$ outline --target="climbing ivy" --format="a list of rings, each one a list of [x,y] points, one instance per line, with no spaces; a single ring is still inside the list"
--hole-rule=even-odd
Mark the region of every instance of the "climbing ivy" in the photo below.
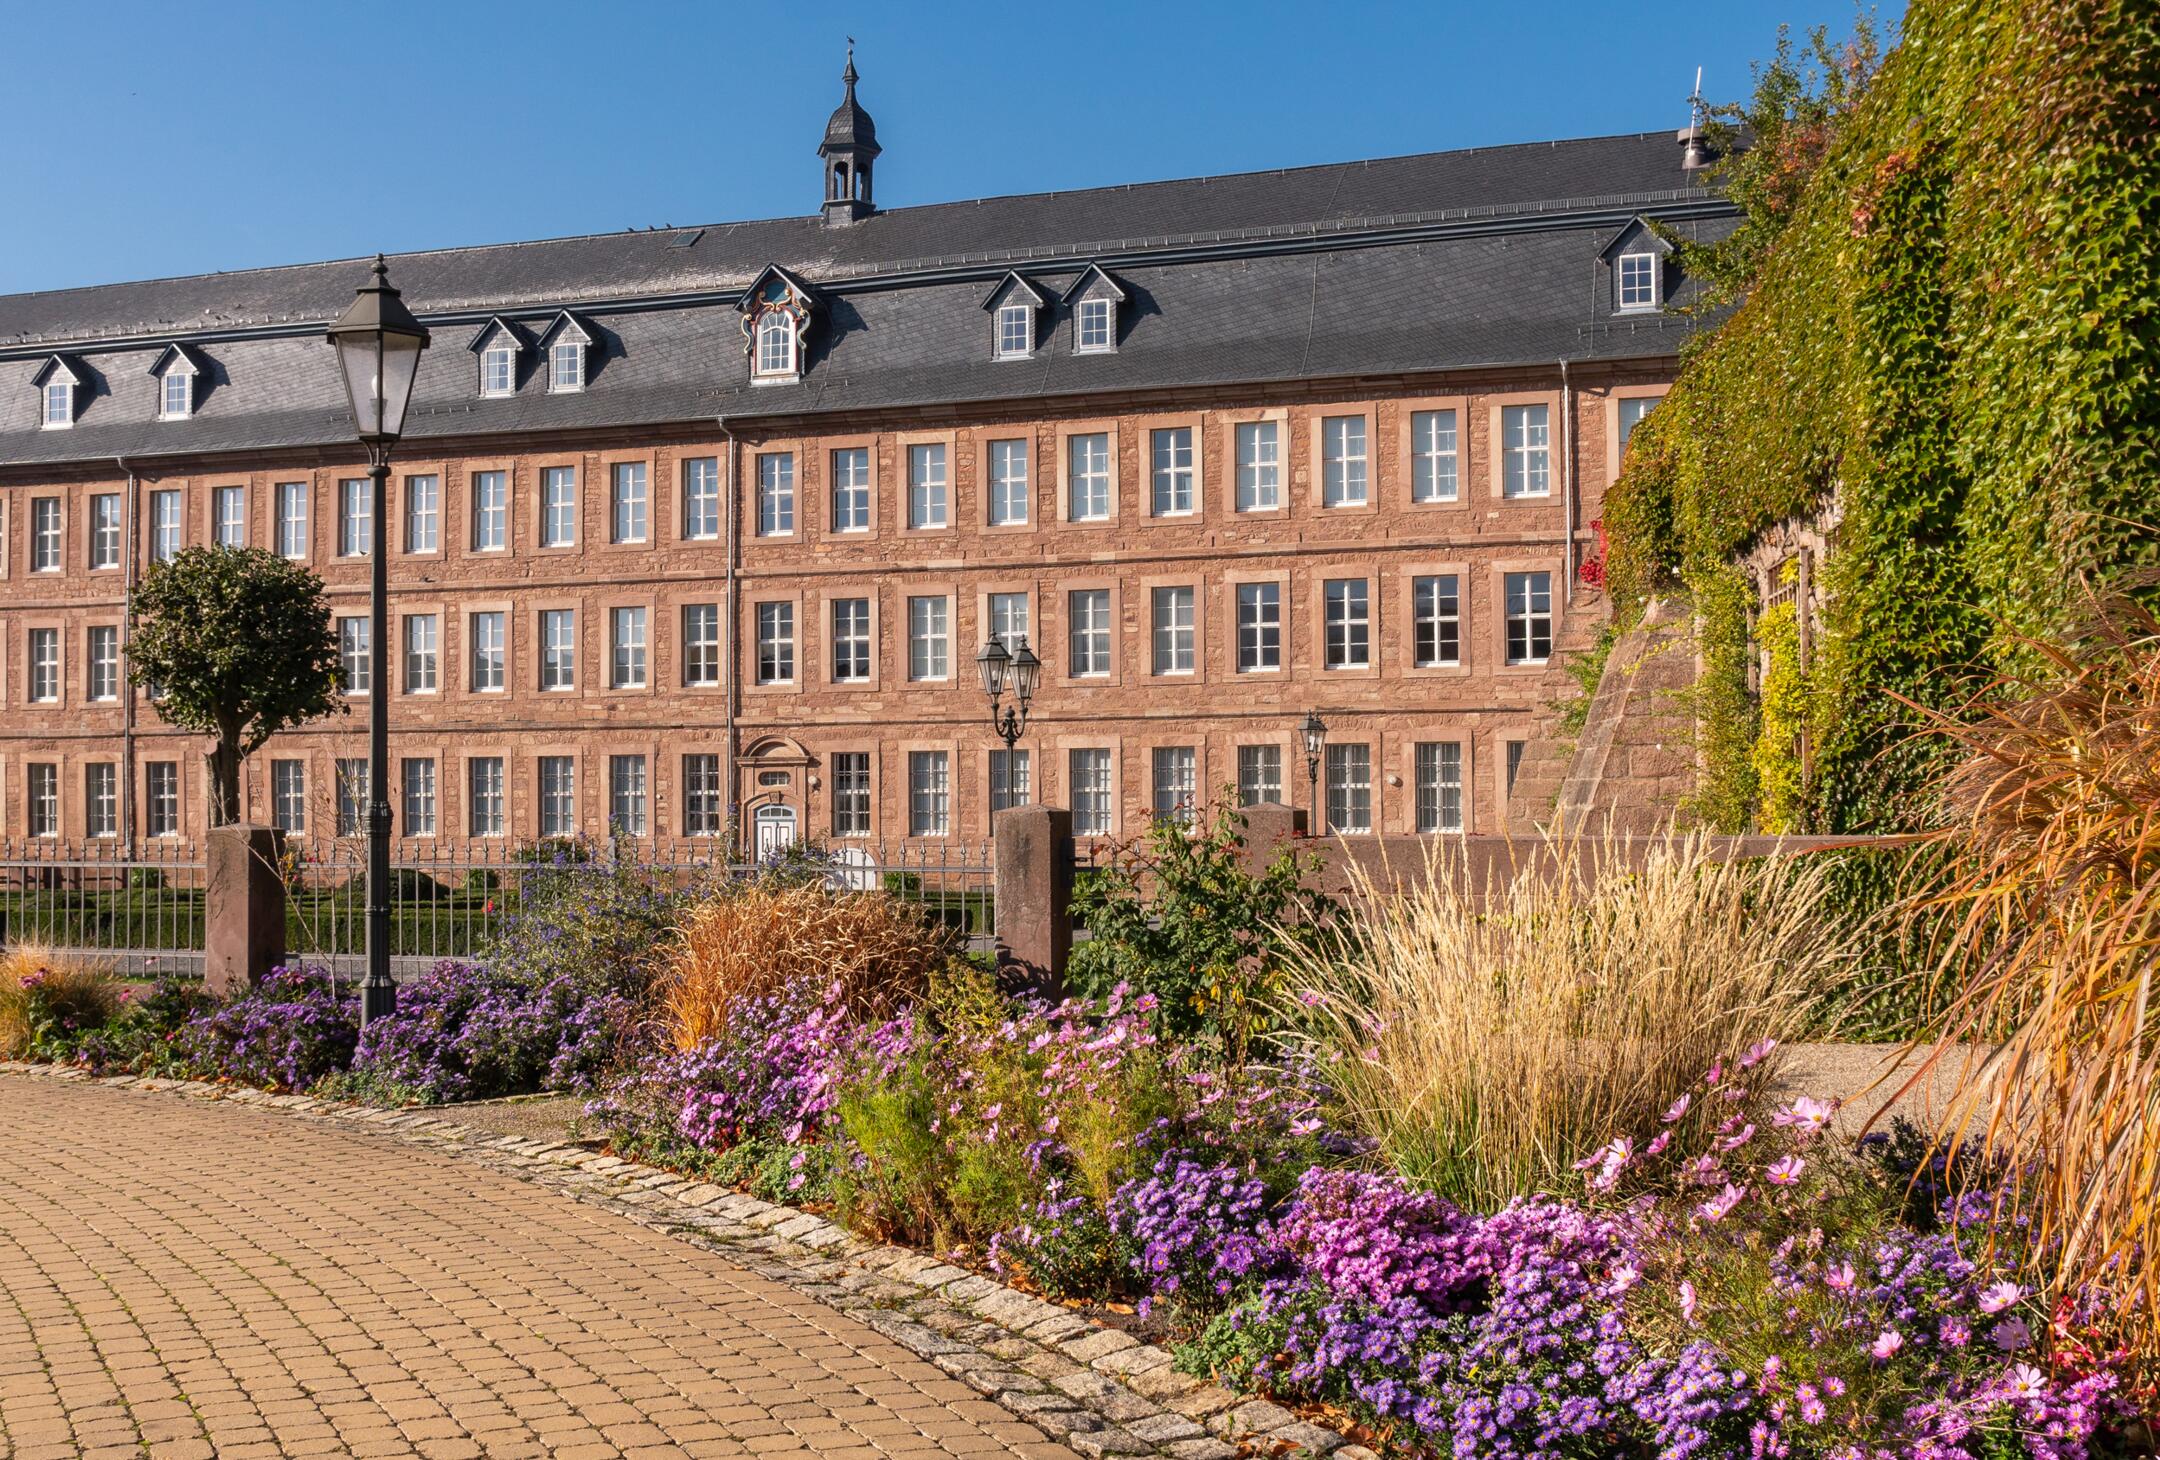
[[[1705,626],[1700,815],[1721,828],[1780,823],[1838,831],[1903,827],[1919,817],[1929,751],[1908,733],[1887,690],[1943,707],[1958,700],[1964,672],[2006,668],[2020,638],[2055,627],[2076,584],[2160,563],[2160,7],[2147,0],[1913,0],[1897,46],[1836,126],[1732,317],[1685,365],[1671,394],[1633,436],[1627,469],[1605,501],[1609,581],[1623,609],[1675,588],[1690,592]],[[1747,677],[1752,591],[1733,563],[1771,525],[1818,512],[1835,493],[1843,518],[1823,571],[1825,610],[1817,657],[1797,693],[1816,753],[1815,773],[1789,802],[1794,779],[1765,747]]]
[[[1760,690],[1760,729],[1751,757],[1759,798],[1758,818],[1761,831],[1781,835],[1798,829],[1804,804],[1805,774],[1799,746],[1807,715],[1806,677],[1800,661],[1800,639],[1795,602],[1786,599],[1763,612],[1754,631],[1765,661]]]

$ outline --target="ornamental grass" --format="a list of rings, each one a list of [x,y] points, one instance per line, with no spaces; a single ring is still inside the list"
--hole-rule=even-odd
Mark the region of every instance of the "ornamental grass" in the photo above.
[[[1423,871],[1384,893],[1360,869],[1348,911],[1315,952],[1290,958],[1292,1039],[1310,1043],[1336,1089],[1345,1116],[1405,1178],[1474,1209],[1492,1210],[1525,1193],[1564,1189],[1572,1162],[1616,1134],[1650,1137],[1663,1113],[1722,1052],[1790,1038],[1805,1027],[1816,992],[1834,981],[1848,938],[1829,908],[1831,882],[1823,860],[1789,856],[1720,860],[1697,835],[1629,845],[1611,837],[1548,842],[1543,856],[1480,888],[1457,859],[1430,849]],[[1768,1088],[1776,1070],[1764,1067],[1754,1082]]]
[[[764,881],[719,894],[695,906],[683,920],[662,968],[656,997],[659,1016],[669,1039],[678,1050],[690,1051],[724,1031],[732,1009],[742,1000],[776,995],[795,986],[838,987],[840,1000],[858,1018],[882,1018],[922,994],[932,973],[956,955],[956,936],[902,900],[885,893],[837,892],[816,883]]]
[[[0,954],[0,1058],[15,1059],[27,1054],[41,1033],[91,1030],[107,1024],[119,1013],[125,997],[110,967],[103,962],[64,953],[42,943],[15,943]]]
[[[2152,1363],[2160,1356],[2160,1186],[2160,1012],[2154,1008],[2160,960],[2160,618],[2128,595],[2088,598],[2084,630],[2061,644],[2027,642],[2038,671],[1993,682],[1956,716],[1919,709],[1928,726],[1964,753],[1940,788],[1944,825],[1929,837],[1955,858],[1949,891],[1914,904],[1915,918],[1955,914],[1937,969],[1943,1012],[1930,1036],[1939,1042],[1913,1078],[1922,1079],[1946,1050],[1968,1043],[1993,1044],[1993,1052],[1968,1067],[1941,1126],[1945,1140],[1980,1140],[1990,1155],[2033,1176],[2003,1189],[2001,1217],[2030,1218],[2047,1268],[2041,1279],[2058,1300],[2091,1288],[2115,1293],[2119,1337]]]

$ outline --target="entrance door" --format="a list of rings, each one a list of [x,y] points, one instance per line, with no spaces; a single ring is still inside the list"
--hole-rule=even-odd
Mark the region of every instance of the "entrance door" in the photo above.
[[[795,809],[785,805],[765,805],[756,809],[754,816],[754,842],[756,854],[760,859],[783,851],[796,841],[797,819]]]

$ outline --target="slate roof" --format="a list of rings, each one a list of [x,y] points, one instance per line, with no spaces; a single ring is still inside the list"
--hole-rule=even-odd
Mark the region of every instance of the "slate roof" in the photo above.
[[[1669,355],[1697,324],[1667,315],[1613,317],[1599,252],[1638,213],[1708,235],[1729,228],[1729,210],[1686,180],[1671,133],[1649,133],[892,210],[840,229],[813,217],[395,255],[390,274],[428,324],[478,327],[498,313],[537,333],[568,307],[595,336],[585,392],[551,396],[531,370],[511,398],[479,400],[470,355],[438,347],[425,358],[407,435],[421,438],[1004,400],[1050,395]],[[342,444],[351,438],[322,326],[348,304],[366,264],[346,261],[0,297],[0,468],[68,460]],[[1036,358],[992,361],[983,292],[1014,265],[1054,300],[1093,262],[1110,268],[1125,291],[1116,353],[1073,356],[1065,312],[1046,318]],[[756,276],[777,263],[820,296],[801,384],[750,386],[735,299]],[[204,360],[194,417],[158,422],[147,361],[178,339]],[[72,430],[38,430],[32,375],[59,351],[91,377]]]

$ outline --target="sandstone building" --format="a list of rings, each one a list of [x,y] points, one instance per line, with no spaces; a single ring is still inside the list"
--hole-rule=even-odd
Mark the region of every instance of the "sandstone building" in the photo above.
[[[1320,797],[1341,831],[1498,830],[1515,765],[1567,686],[1558,659],[1593,636],[1604,610],[1579,573],[1625,438],[1674,373],[1692,287],[1651,225],[1705,237],[1731,226],[1668,132],[1499,148],[882,211],[871,186],[881,153],[851,68],[820,148],[823,209],[801,217],[394,256],[390,274],[434,334],[393,471],[389,540],[372,542],[367,481],[322,330],[368,273],[357,260],[0,297],[0,838],[193,835],[205,805],[201,745],[168,729],[124,675],[127,595],[149,567],[185,543],[253,544],[307,563],[330,585],[348,665],[364,672],[370,633],[394,634],[395,682],[350,691],[391,695],[398,836],[519,839],[615,829],[646,837],[982,838],[994,805],[1027,796],[1073,806],[1079,835],[1122,835],[1222,787],[1303,804],[1308,788],[1297,724],[1316,709],[1330,726]],[[312,839],[359,832],[364,714],[284,734],[248,763],[248,812]],[[971,662],[988,636],[1027,640],[1045,663],[1032,721],[1008,765]],[[367,554],[392,554],[390,622],[367,621]]]

